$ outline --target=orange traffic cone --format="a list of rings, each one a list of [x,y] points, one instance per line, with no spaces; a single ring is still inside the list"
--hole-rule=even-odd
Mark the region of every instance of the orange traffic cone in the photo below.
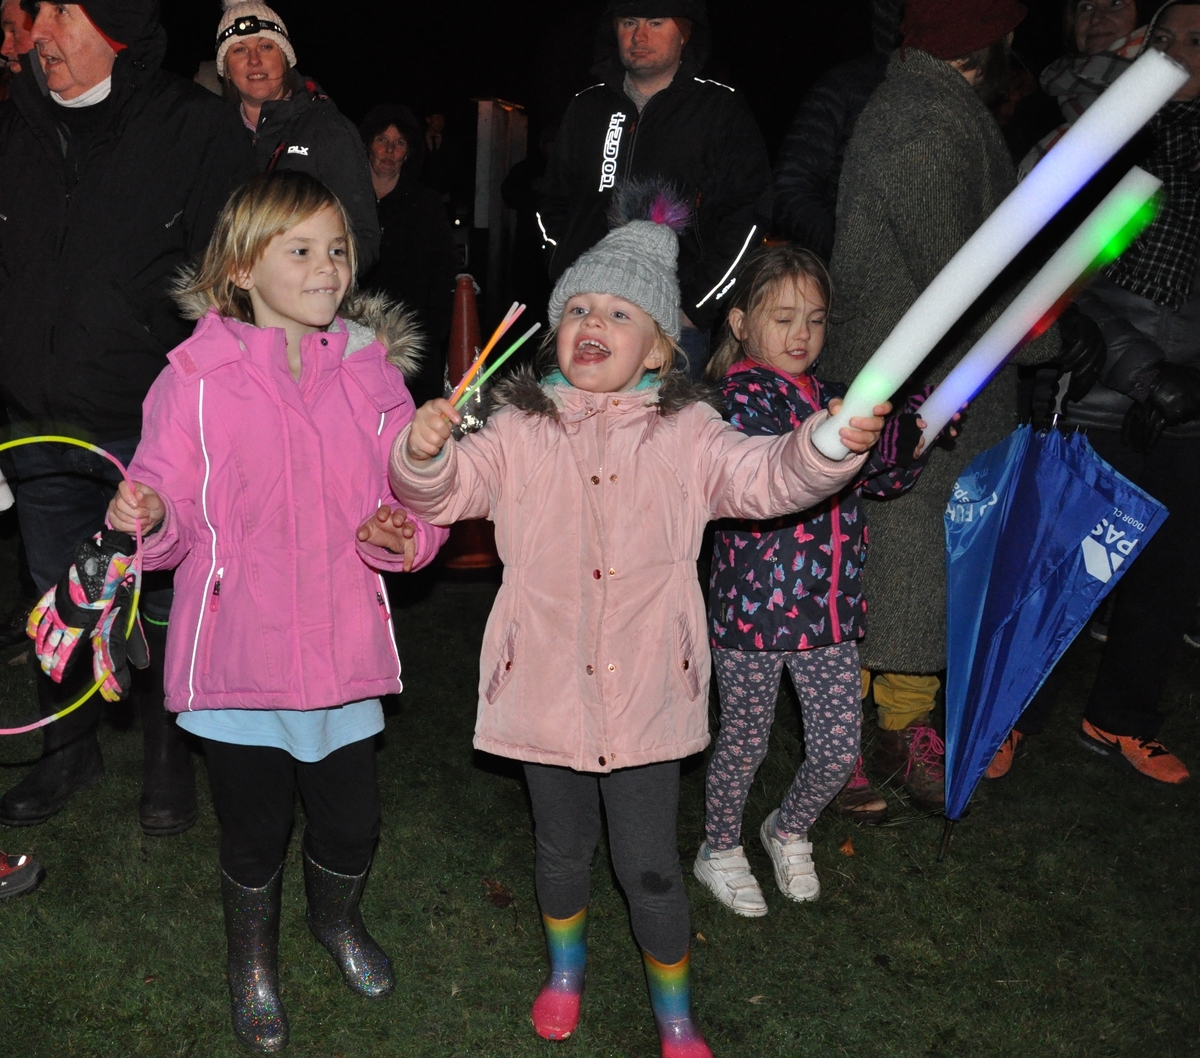
[[[448,353],[448,374],[451,387],[456,386],[469,369],[481,347],[480,327],[473,276],[467,274],[457,276]],[[440,553],[444,566],[457,570],[475,570],[492,568],[501,565],[495,546],[493,524],[486,520],[472,520],[456,523],[451,529],[450,536]]]

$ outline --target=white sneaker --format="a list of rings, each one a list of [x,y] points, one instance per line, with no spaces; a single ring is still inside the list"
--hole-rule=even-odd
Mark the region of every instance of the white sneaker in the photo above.
[[[777,808],[764,821],[760,829],[760,838],[773,864],[776,881],[780,890],[791,899],[800,902],[815,902],[819,898],[820,885],[812,858],[812,844],[803,837],[785,843],[775,835],[775,823],[778,813]]]
[[[741,846],[727,851],[711,851],[705,841],[701,846],[694,864],[694,876],[709,889],[720,902],[738,914],[747,917],[761,917],[767,914],[768,908],[759,885],[751,872],[749,864]]]

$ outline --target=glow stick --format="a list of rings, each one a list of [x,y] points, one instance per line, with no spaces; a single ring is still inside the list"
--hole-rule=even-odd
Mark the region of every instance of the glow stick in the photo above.
[[[490,378],[506,361],[515,352],[540,328],[541,323],[536,323],[512,345],[502,353],[488,369],[463,395],[454,406],[461,410],[475,395]]]
[[[451,402],[456,403],[480,369],[483,363],[498,341],[525,309],[525,305],[514,302],[511,306],[483,349],[479,354],[459,383],[451,397]]]
[[[916,300],[852,382],[839,414],[824,423],[812,434],[816,447],[830,459],[842,459],[848,453],[838,434],[852,416],[869,416],[874,406],[890,398],[984,290],[1075,193],[1188,81],[1188,71],[1163,53],[1153,50],[1145,52],[1093,103],[1017,188],[997,207]]]
[[[923,435],[927,446],[940,433],[956,412],[977,394],[1017,348],[1046,329],[1067,301],[1064,297],[1099,268],[1113,262],[1152,218],[1154,209],[1151,201],[1162,185],[1162,181],[1136,166],[1126,175],[1067,240],[935,390],[917,413],[928,424]]]

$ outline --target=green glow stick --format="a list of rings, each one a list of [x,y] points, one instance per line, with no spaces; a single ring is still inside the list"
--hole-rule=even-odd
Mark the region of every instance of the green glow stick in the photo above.
[[[482,373],[458,399],[455,403],[456,409],[460,410],[468,404],[475,395],[490,378],[506,361],[515,352],[540,328],[541,323],[536,323],[497,358],[486,371]]]

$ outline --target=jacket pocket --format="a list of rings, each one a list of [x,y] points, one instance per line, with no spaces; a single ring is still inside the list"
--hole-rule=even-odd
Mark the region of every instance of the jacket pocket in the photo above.
[[[686,619],[682,614],[676,617],[677,651],[675,662],[676,670],[690,699],[695,700],[700,692],[700,686],[692,636]]]
[[[519,625],[515,622],[510,625],[502,647],[500,657],[494,669],[485,693],[485,697],[488,703],[492,704],[507,684],[511,676],[515,661],[516,648],[519,638]]]
[[[197,635],[203,638],[200,651],[201,669],[206,675],[211,672],[213,645],[217,620],[221,602],[221,595],[226,568],[222,564],[215,572],[212,583],[208,590],[201,616]]]

